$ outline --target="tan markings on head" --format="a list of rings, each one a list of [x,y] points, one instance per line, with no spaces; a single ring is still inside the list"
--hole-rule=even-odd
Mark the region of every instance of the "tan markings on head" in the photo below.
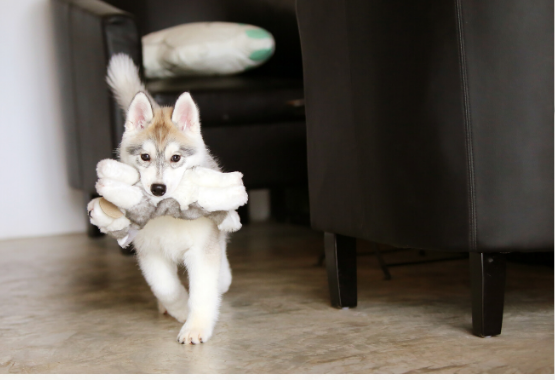
[[[144,141],[149,140],[153,141],[157,148],[157,149],[162,150],[166,147],[168,143],[175,141],[187,145],[190,143],[189,139],[175,126],[171,119],[173,110],[173,107],[162,107],[154,110],[154,116],[148,127],[138,133],[134,140],[137,141]]]

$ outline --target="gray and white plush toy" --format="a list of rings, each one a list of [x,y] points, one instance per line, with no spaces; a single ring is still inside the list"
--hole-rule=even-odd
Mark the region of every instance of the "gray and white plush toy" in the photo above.
[[[181,219],[190,220],[205,217],[213,220],[221,231],[234,232],[241,228],[240,218],[236,211],[237,208],[247,203],[248,196],[242,181],[242,173],[238,172],[224,173],[204,167],[197,166],[186,170],[178,187],[173,193],[171,199],[147,194],[141,185],[139,172],[133,166],[111,159],[99,161],[97,168],[98,179],[96,186],[97,191],[102,197],[93,199],[87,206],[91,223],[97,226],[101,231],[117,239],[120,246],[125,248],[132,242],[138,231],[144,227],[151,219],[166,215]],[[127,186],[117,186],[118,182]]]

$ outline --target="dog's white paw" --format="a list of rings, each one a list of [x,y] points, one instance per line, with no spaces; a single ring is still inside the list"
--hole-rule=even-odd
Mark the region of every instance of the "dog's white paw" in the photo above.
[[[222,294],[226,293],[229,289],[232,282],[232,274],[228,263],[226,266],[221,268],[218,283],[218,289],[220,294]]]
[[[242,225],[240,221],[240,217],[236,211],[229,211],[223,221],[218,225],[218,229],[225,232],[235,232],[241,229]]]
[[[182,344],[194,344],[205,343],[212,337],[213,328],[212,328],[201,322],[195,323],[188,320],[183,326],[178,335],[177,341]]]
[[[186,307],[182,307],[182,308],[175,310],[168,310],[167,313],[173,317],[178,321],[182,323],[185,323],[187,319],[188,315],[188,308]]]
[[[167,314],[167,310],[160,300],[157,300],[157,304],[158,310],[160,314]]]
[[[178,297],[177,296],[177,301],[165,304],[158,299],[158,309],[160,313],[164,314],[166,313],[174,318],[179,322],[183,323],[187,320],[188,314],[188,296],[185,290],[183,289],[184,294]]]

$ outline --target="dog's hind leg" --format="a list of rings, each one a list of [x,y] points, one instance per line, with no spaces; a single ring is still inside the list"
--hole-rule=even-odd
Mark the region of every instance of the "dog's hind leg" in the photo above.
[[[188,295],[179,278],[177,272],[177,265],[172,261],[162,256],[154,254],[145,254],[139,253],[138,258],[139,264],[146,280],[150,286],[154,294],[168,313],[182,323],[187,319],[188,311],[187,305],[188,299]],[[163,310],[159,305],[159,311]]]
[[[158,310],[160,314],[167,314],[167,310],[164,305],[163,305],[159,299],[157,299],[157,304]]]
[[[218,281],[218,287],[220,294],[224,294],[228,291],[232,281],[232,275],[231,270],[227,256],[226,251],[226,247],[227,243],[225,235],[221,234],[220,240],[221,252],[221,262]]]

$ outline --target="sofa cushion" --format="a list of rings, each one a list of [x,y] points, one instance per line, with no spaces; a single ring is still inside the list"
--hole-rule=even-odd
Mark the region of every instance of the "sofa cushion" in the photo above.
[[[146,78],[164,78],[223,75],[230,75],[239,73],[261,65],[271,57],[274,51],[274,39],[270,32],[254,25],[225,22],[195,22],[175,26],[151,33],[142,37],[143,49],[143,61]]]
[[[152,80],[147,82],[146,87],[160,105],[173,105],[181,93],[189,91],[199,107],[203,127],[228,124],[242,124],[304,120],[303,84],[301,79],[247,76],[234,76],[230,77],[178,78]]]

